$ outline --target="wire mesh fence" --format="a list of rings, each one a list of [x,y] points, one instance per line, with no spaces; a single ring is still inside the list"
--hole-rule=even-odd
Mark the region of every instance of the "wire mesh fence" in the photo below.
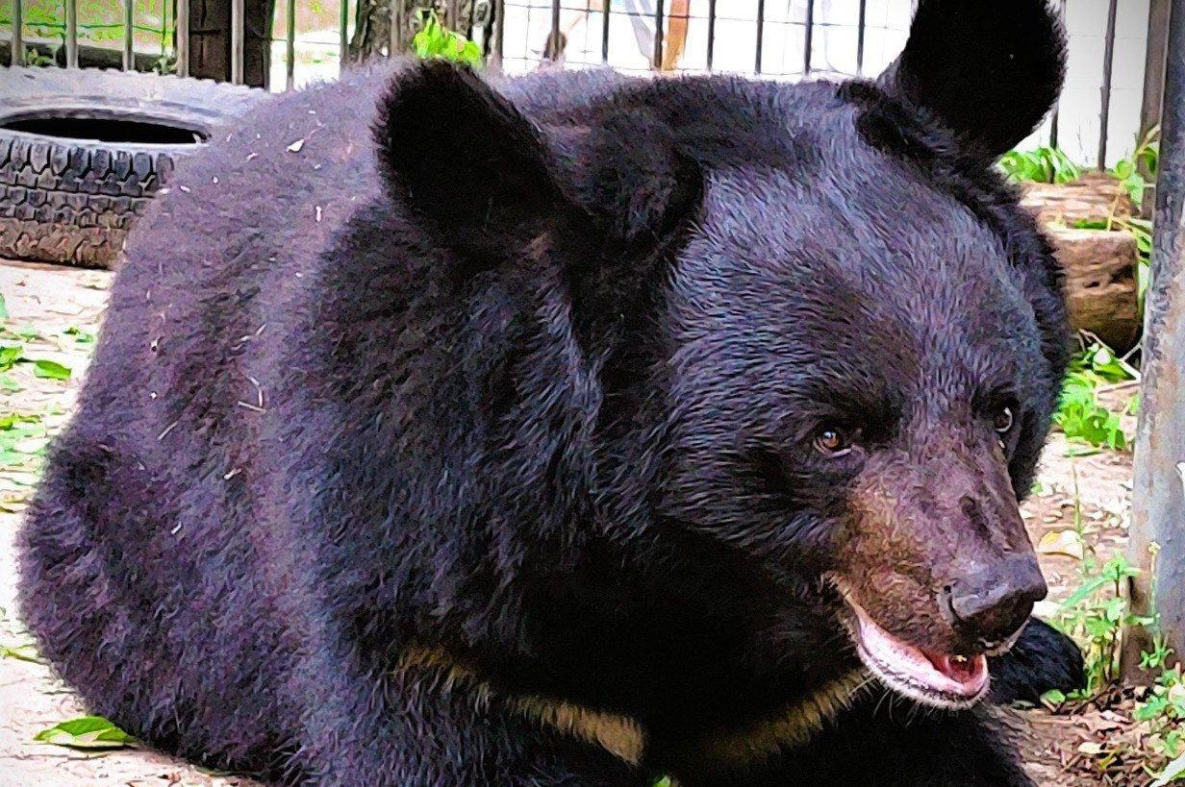
[[[798,79],[828,75],[865,76],[878,74],[904,46],[914,0],[553,0],[441,0],[437,4],[446,23],[480,44],[492,66],[510,74],[548,67],[610,66],[624,71],[670,73],[740,73],[768,79]],[[30,46],[29,30],[61,39],[56,62],[69,68],[79,67],[80,30],[89,39],[119,35],[120,65],[126,69],[142,67],[137,55],[145,31],[159,37],[161,50],[155,67],[184,76],[190,72],[191,0],[159,0],[148,25],[135,17],[144,13],[143,0],[111,0],[99,21],[79,22],[79,0],[10,0],[7,20],[10,60],[13,65],[47,64],[42,50]],[[1101,36],[1083,35],[1081,40],[1097,51],[1088,58],[1072,50],[1071,75],[1094,62],[1099,84],[1093,118],[1083,117],[1088,100],[1082,88],[1068,92],[1075,129],[1069,132],[1060,107],[1039,135],[1040,140],[1080,148],[1078,159],[1105,166],[1114,155],[1116,135],[1133,137],[1131,111],[1115,123],[1115,82],[1117,62],[1127,80],[1119,91],[1131,91],[1133,63],[1145,60],[1130,32],[1119,34],[1131,10],[1146,23],[1148,0],[1127,0],[1122,17],[1118,0],[1079,0],[1073,10],[1089,29],[1097,21]],[[312,4],[278,0],[274,23],[283,36],[273,42],[274,61],[283,65],[268,76],[272,89],[293,89],[311,78],[328,78],[349,64],[351,26],[359,0],[327,0],[315,3],[323,18],[336,7],[336,17],[320,22],[337,27],[299,38],[297,10],[308,11]],[[230,81],[244,82],[245,0],[230,0]],[[382,0],[394,22],[387,52],[404,49],[409,25],[407,0]],[[298,74],[298,56],[309,50],[319,53],[310,74]],[[60,16],[49,18],[45,9],[50,5],[62,8]],[[1065,17],[1071,12],[1066,0],[1056,0]]]

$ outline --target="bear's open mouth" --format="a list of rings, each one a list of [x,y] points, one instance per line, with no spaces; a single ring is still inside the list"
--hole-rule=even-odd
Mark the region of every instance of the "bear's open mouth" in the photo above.
[[[972,706],[986,695],[990,680],[987,658],[984,654],[965,655],[938,653],[909,643],[883,629],[855,600],[852,593],[840,578],[833,575],[826,577],[843,601],[849,614],[842,616],[856,645],[860,659],[888,688],[926,705],[949,709],[960,709]],[[998,650],[1003,653],[1015,642],[1015,637]]]
[[[890,688],[921,703],[937,707],[957,709],[972,706],[986,694],[990,679],[986,656],[982,654],[965,656],[936,653],[910,644],[887,632],[857,605],[848,601],[855,617],[854,634],[859,655],[866,666]]]

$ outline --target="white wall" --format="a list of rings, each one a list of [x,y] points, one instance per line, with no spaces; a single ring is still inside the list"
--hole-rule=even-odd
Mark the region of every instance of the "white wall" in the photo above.
[[[1070,48],[1066,89],[1060,106],[1059,145],[1078,163],[1093,164],[1097,156],[1108,0],[1067,0],[1066,19]],[[1107,161],[1109,165],[1132,150],[1138,129],[1143,87],[1149,0],[1120,0],[1115,47]],[[804,60],[806,0],[766,0],[761,73],[772,78],[801,79]],[[822,73],[856,74],[858,0],[815,0],[812,67]],[[609,65],[628,71],[649,71],[653,42],[655,0],[611,0]],[[721,72],[754,73],[758,0],[718,0],[713,70]],[[551,0],[506,0],[505,69],[513,73],[538,68],[551,27]],[[892,61],[904,44],[912,10],[912,0],[868,0],[864,72],[873,76]],[[563,63],[570,68],[601,63],[602,0],[564,0],[560,26],[569,36]],[[706,70],[709,0],[691,0],[686,47],[678,69],[693,72]],[[1048,142],[1050,126],[1047,122],[1022,148]],[[666,0],[665,9],[669,15],[671,2]]]

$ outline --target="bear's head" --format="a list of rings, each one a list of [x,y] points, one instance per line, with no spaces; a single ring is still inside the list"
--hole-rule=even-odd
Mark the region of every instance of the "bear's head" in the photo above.
[[[1017,506],[1030,487],[1066,361],[1067,332],[1060,277],[1047,245],[992,167],[994,159],[1026,136],[1057,99],[1065,59],[1062,31],[1043,0],[921,0],[905,52],[878,82],[775,84],[716,77],[652,81],[548,75],[498,91],[465,70],[434,62],[405,70],[386,100],[377,132],[388,187],[455,259],[452,280],[513,268],[513,282],[548,293],[533,299],[537,334],[516,351],[549,372],[535,380],[530,369],[487,384],[491,421],[519,419],[518,427],[501,429],[509,459],[524,444],[566,459],[532,464],[541,485],[571,482],[558,468],[583,467],[585,488],[546,492],[550,499],[577,499],[609,540],[646,542],[663,565],[713,570],[706,554],[743,568],[759,596],[785,600],[782,613],[840,620],[866,666],[893,688],[926,704],[960,708],[983,697],[989,679],[986,656],[1007,649],[1047,591]],[[531,408],[505,404],[530,388]]]

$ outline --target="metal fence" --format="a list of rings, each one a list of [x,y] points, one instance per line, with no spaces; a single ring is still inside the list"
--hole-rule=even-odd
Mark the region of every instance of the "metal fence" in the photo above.
[[[904,27],[892,29],[870,23],[870,0],[835,0],[849,17],[844,22],[826,14],[832,0],[786,0],[776,5],[768,0],[581,0],[468,0],[448,0],[442,4],[446,23],[480,43],[492,65],[511,72],[552,65],[585,66],[600,63],[628,70],[641,68],[657,72],[740,72],[773,79],[801,79],[822,73],[864,77],[868,68],[870,36],[878,36],[878,53],[904,42]],[[1098,116],[1099,130],[1095,164],[1103,168],[1108,161],[1119,0],[1106,0]],[[244,76],[245,0],[230,0],[231,82],[242,83]],[[190,59],[190,0],[175,0],[175,72],[188,76]],[[285,16],[284,56],[286,89],[296,86],[296,0],[279,0]],[[65,67],[79,67],[78,0],[65,0],[64,56]],[[135,68],[133,0],[121,0],[123,16],[122,68]],[[12,0],[11,63],[24,64],[23,8],[27,0]],[[350,0],[339,0],[338,40],[341,68],[349,65]],[[403,0],[391,0],[392,33],[389,51],[403,50],[406,25]],[[641,61],[626,62],[614,37],[622,37],[624,26],[645,49]],[[819,62],[821,43],[839,41],[850,55],[842,66]],[[1063,126],[1059,108],[1048,123],[1043,137],[1054,147],[1061,141]],[[532,52],[528,39],[539,26],[539,13],[545,17],[548,33],[542,46]],[[584,42],[572,41],[572,31],[578,26],[584,29]],[[730,61],[721,69],[721,39]],[[917,1],[901,0],[907,14]],[[871,70],[878,71],[886,63],[883,55]],[[1057,0],[1064,16],[1068,0]],[[749,60],[738,61],[747,48]]]

